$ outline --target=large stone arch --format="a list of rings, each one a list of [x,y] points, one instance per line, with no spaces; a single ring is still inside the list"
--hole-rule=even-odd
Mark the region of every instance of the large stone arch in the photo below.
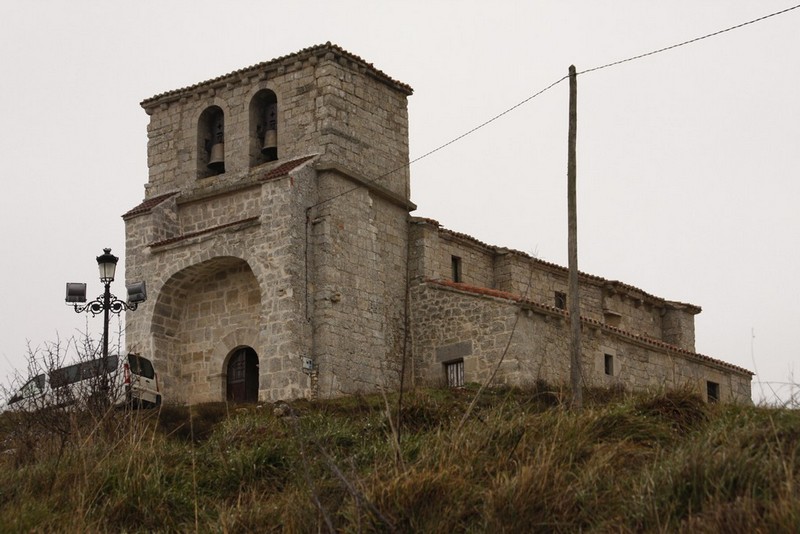
[[[224,400],[222,365],[225,356],[219,357],[221,346],[240,338],[248,345],[258,349],[257,333],[261,315],[262,293],[258,281],[249,264],[240,258],[229,256],[219,256],[186,267],[172,274],[163,284],[156,298],[150,328],[164,379],[164,387],[170,390],[172,400],[195,402]]]

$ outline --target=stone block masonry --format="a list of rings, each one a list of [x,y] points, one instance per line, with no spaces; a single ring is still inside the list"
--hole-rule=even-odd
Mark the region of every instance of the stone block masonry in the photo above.
[[[416,206],[410,201],[407,100],[413,90],[356,56],[328,42],[142,101],[148,117],[148,177],[143,200],[123,216],[126,226],[126,279],[147,281],[149,299],[125,320],[127,349],[148,355],[157,367],[165,402],[244,401],[323,397],[461,380],[521,384],[539,379],[563,383],[568,375],[568,334],[562,305],[567,290],[566,269],[440,227],[436,221],[409,217]],[[580,273],[586,380],[592,385],[623,385],[634,390],[690,386],[721,401],[747,401],[750,393],[750,372],[694,352],[694,317],[701,308],[651,295],[624,283]]]
[[[150,116],[148,151],[149,178],[143,202],[125,214],[128,279],[146,279],[151,299],[126,321],[128,347],[150,355],[161,372],[166,399],[195,402],[225,399],[237,394],[230,362],[243,349],[256,354],[257,382],[257,398],[264,400],[343,394],[397,384],[397,353],[403,339],[405,280],[407,241],[406,222],[409,210],[407,101],[411,88],[386,76],[362,59],[328,43],[143,101],[142,105]],[[210,145],[223,142],[223,165],[211,166]],[[271,156],[264,152],[266,127],[276,134],[277,146]],[[265,121],[268,109],[277,109],[274,125]]]
[[[513,295],[457,283],[428,281],[416,284],[413,293],[415,364],[423,384],[440,385],[445,379],[445,365],[463,360],[465,382],[484,383],[498,370],[494,379],[497,384],[523,385],[541,379],[554,384],[568,383],[569,377],[569,327],[565,311],[527,301]],[[688,387],[706,396],[708,381],[719,385],[720,402],[750,402],[750,374],[744,370],[717,360],[627,332],[588,319],[583,321],[583,363],[585,383],[589,386],[621,385],[630,390],[659,390]]]

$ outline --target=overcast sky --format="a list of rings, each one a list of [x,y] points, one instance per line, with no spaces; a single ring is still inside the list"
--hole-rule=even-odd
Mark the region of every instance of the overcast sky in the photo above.
[[[305,1],[3,1],[0,5],[0,88],[1,225],[0,379],[25,363],[26,345],[73,336],[88,320],[64,305],[65,281],[87,281],[90,299],[102,292],[94,258],[110,246],[124,268],[124,225],[120,215],[143,200],[146,175],[147,116],[138,104],[141,100],[330,40],[416,90],[409,100],[411,158],[417,158],[508,109],[565,76],[571,63],[581,71],[682,42],[792,7],[796,0],[643,2],[639,1]],[[753,399],[787,400],[800,380],[800,249],[800,97],[800,8],[711,38],[578,77],[578,188],[579,266],[584,272],[628,283],[654,295],[702,306],[696,321],[696,351],[754,371]],[[412,200],[419,206],[416,215],[434,218],[447,228],[566,266],[567,83],[562,82],[485,127],[412,165]],[[102,320],[88,318],[89,329],[100,332]],[[111,288],[124,297],[121,275]]]

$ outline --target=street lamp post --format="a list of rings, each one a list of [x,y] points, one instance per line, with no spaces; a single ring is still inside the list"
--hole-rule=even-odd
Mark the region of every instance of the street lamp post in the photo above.
[[[116,267],[119,258],[111,254],[111,248],[104,248],[104,253],[96,258],[99,268],[100,280],[104,287],[104,293],[91,302],[86,302],[86,283],[66,283],[66,304],[74,307],[77,313],[88,312],[95,316],[102,312],[104,321],[102,348],[103,368],[108,371],[108,341],[109,313],[119,314],[123,311],[136,309],[138,305],[146,300],[146,286],[144,281],[131,283],[126,286],[128,297],[126,302],[115,297],[110,291],[110,284],[114,280]]]

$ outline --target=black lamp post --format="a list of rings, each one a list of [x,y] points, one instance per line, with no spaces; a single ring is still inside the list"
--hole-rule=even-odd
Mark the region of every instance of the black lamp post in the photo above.
[[[132,283],[126,286],[128,296],[127,301],[118,300],[110,291],[110,284],[114,279],[116,267],[119,258],[111,254],[111,248],[104,248],[104,253],[96,258],[99,269],[100,280],[104,285],[104,293],[91,302],[86,303],[86,283],[66,283],[66,303],[73,306],[76,312],[88,312],[95,316],[102,312],[104,319],[103,342],[103,366],[107,371],[108,363],[108,341],[109,313],[119,314],[125,310],[135,310],[139,304],[146,300],[146,287],[144,281]]]

